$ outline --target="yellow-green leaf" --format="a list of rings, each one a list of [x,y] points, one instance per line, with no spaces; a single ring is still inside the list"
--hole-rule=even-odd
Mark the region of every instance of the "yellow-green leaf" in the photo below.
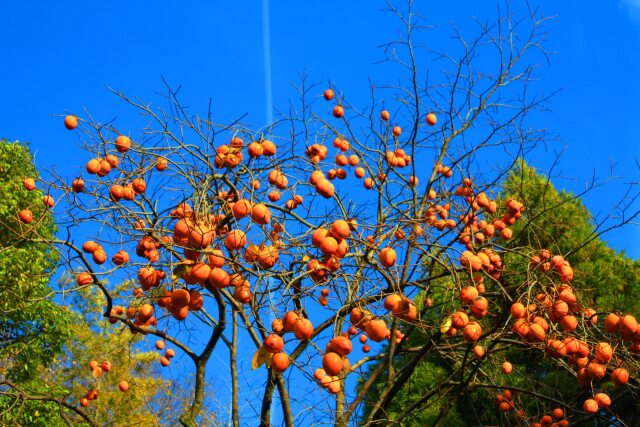
[[[254,370],[265,364],[270,368],[271,355],[262,345],[255,353],[252,360],[252,369]]]
[[[440,332],[444,334],[445,333],[451,328],[452,321],[452,317],[450,316],[448,316],[443,319],[443,320],[440,327]]]

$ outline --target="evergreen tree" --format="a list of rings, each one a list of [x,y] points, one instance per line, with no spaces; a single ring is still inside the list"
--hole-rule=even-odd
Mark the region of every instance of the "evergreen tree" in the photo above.
[[[531,254],[546,248],[554,254],[563,254],[573,267],[575,274],[572,284],[582,298],[578,302],[585,308],[594,307],[602,319],[608,312],[621,310],[625,307],[637,307],[640,295],[640,266],[637,261],[609,247],[597,233],[590,213],[578,197],[568,192],[556,189],[549,179],[521,160],[502,183],[501,190],[496,199],[501,206],[511,197],[523,202],[526,207],[525,219],[513,226],[513,237],[505,246],[511,250],[504,253],[504,261],[512,271],[526,272],[529,259],[521,254]],[[499,413],[493,405],[498,390],[490,388],[468,388],[458,395],[454,387],[445,387],[403,420],[406,426],[442,425],[451,426],[469,426],[502,424]],[[516,389],[521,386],[526,387],[525,381],[536,381],[543,394],[554,396],[560,402],[568,402],[582,393],[574,378],[555,363],[551,363],[542,352],[517,347],[502,351],[497,344],[495,357],[526,367],[526,377],[501,376],[500,363],[485,364],[474,380],[480,385],[491,383],[497,379]],[[426,355],[392,403],[387,412],[392,419],[423,396],[425,390],[447,379],[455,366],[436,353]],[[435,309],[429,311],[429,316],[441,316],[454,310],[447,293],[440,294],[438,289],[448,289],[447,278],[435,280],[429,295]],[[633,425],[640,423],[639,409],[630,392],[615,402],[617,416]],[[378,387],[373,387],[364,407],[362,419],[366,419],[379,395],[382,381],[387,375],[386,368],[377,378]],[[507,291],[526,283],[526,278],[518,275],[503,277],[503,286]],[[416,329],[405,346],[409,348],[422,344],[426,336]],[[539,413],[538,401],[524,399],[519,403],[531,413]],[[397,371],[413,358],[411,354],[398,356]],[[495,309],[496,316],[509,311],[509,303]],[[369,376],[379,365],[370,365]],[[586,316],[581,321],[587,322],[590,317]]]

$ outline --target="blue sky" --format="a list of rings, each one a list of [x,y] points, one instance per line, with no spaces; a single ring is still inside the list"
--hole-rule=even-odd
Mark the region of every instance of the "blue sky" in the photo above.
[[[0,94],[0,136],[30,142],[39,168],[54,167],[73,176],[85,162],[76,134],[65,131],[59,115],[69,111],[81,114],[83,108],[104,121],[117,116],[132,129],[141,121],[105,88],[105,84],[144,100],[159,101],[155,93],[163,90],[161,75],[173,86],[183,85],[182,98],[194,111],[205,111],[211,98],[216,121],[223,122],[247,113],[246,121],[260,127],[266,123],[262,1],[235,2],[209,1],[178,2],[162,0],[154,2],[83,2],[71,0],[62,5],[54,2],[4,2],[0,7]],[[539,70],[536,90],[547,93],[562,89],[551,101],[551,112],[536,116],[537,126],[544,127],[557,139],[535,154],[534,167],[549,168],[555,153],[564,152],[554,172],[556,186],[579,192],[593,175],[605,180],[614,164],[613,174],[621,178],[587,196],[584,201],[593,212],[606,214],[625,191],[624,183],[639,181],[637,137],[640,123],[637,112],[640,95],[640,0],[624,0],[598,3],[598,8],[575,0],[541,4],[544,15],[557,17],[548,24],[547,50],[557,52]],[[274,107],[286,108],[289,99],[296,96],[290,85],[306,72],[311,83],[319,83],[318,96],[329,82],[344,91],[354,104],[366,105],[370,78],[378,83],[395,81],[389,67],[373,65],[383,57],[378,46],[396,36],[397,28],[378,0],[304,2],[287,0],[274,2],[269,6],[271,82]],[[426,33],[431,48],[446,48],[453,20],[461,30],[471,29],[472,18],[489,19],[495,16],[494,2],[462,0],[454,2],[424,2],[422,13],[426,22],[435,26]],[[606,236],[613,246],[639,258],[637,227]],[[513,1],[514,11],[522,12],[522,1]],[[438,64],[428,63],[427,68],[437,72]]]
[[[113,2],[91,3],[71,1],[61,5],[51,2],[10,2],[2,5],[0,86],[4,101],[0,107],[0,136],[32,142],[39,167],[56,165],[60,170],[84,163],[73,135],[64,132],[56,115],[86,109],[101,119],[125,115],[124,105],[105,89],[105,84],[148,101],[162,88],[161,75],[173,86],[183,85],[183,98],[195,111],[203,111],[211,98],[216,116],[221,122],[248,112],[248,121],[260,127],[265,121],[265,95],[262,0],[256,0],[238,5],[234,2],[190,2],[189,7],[170,1],[147,2]],[[541,116],[539,125],[547,128],[559,141],[549,147],[550,152],[564,151],[557,174],[568,179],[555,179],[556,185],[578,192],[591,177],[607,178],[610,164],[615,164],[614,175],[624,177],[620,182],[637,180],[637,101],[640,90],[640,1],[621,0],[602,3],[595,9],[577,1],[547,2],[541,8],[546,16],[558,15],[549,25],[548,50],[558,52],[539,70],[540,88],[546,92],[563,89],[552,101],[552,113]],[[385,67],[372,65],[383,56],[378,46],[396,35],[397,27],[391,23],[382,1],[334,1],[313,2],[273,1],[269,9],[273,105],[283,107],[294,94],[289,83],[297,81],[304,71],[312,83],[332,82],[356,102],[366,103],[369,76],[378,83],[394,79]],[[422,12],[436,41],[446,42],[452,20],[463,30],[472,24],[471,17],[490,18],[496,14],[493,2],[457,1],[432,4]],[[605,214],[624,188],[615,184],[586,198],[588,208]],[[640,254],[634,243],[637,231],[609,234],[608,239],[617,247],[636,257]],[[522,2],[513,1],[514,11],[522,10]],[[547,168],[544,155],[535,165]]]

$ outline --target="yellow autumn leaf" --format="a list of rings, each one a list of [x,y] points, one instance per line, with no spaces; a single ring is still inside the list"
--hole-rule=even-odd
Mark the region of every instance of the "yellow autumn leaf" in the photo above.
[[[176,281],[187,273],[190,272],[191,266],[184,263],[180,263],[173,269],[172,274],[172,281]]]
[[[444,334],[445,333],[451,328],[452,321],[452,317],[450,316],[448,316],[443,319],[443,321],[440,327],[440,332]]]
[[[172,276],[175,277],[179,277],[184,274],[186,273],[186,266],[182,264],[180,264],[174,268],[172,272]]]
[[[310,259],[311,259],[309,255],[305,255],[303,258],[303,261],[306,262],[310,261]]]
[[[252,369],[254,370],[265,364],[270,368],[271,359],[271,355],[262,345],[254,354],[252,361]]]

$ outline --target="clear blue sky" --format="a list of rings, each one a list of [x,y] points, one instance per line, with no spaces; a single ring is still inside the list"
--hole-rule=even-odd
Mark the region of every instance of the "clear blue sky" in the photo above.
[[[105,89],[105,84],[145,100],[159,100],[153,95],[162,89],[161,75],[173,86],[183,85],[182,99],[196,111],[205,111],[211,98],[216,121],[222,122],[248,112],[248,122],[261,126],[266,122],[262,1],[241,2],[224,1],[84,2],[72,0],[65,2],[4,2],[0,7],[0,94],[0,136],[30,142],[39,167],[55,166],[72,174],[87,160],[79,153],[77,136],[64,130],[59,115],[69,111],[81,114],[84,107],[102,121],[117,116],[135,121],[123,103]],[[640,6],[639,0],[617,0],[589,3],[574,1],[541,2],[544,15],[558,15],[548,26],[547,50],[558,52],[540,70],[537,88],[547,93],[562,89],[551,102],[552,112],[538,116],[536,125],[547,128],[558,140],[539,152],[534,166],[548,167],[553,153],[565,150],[555,174],[566,178],[553,180],[560,187],[578,192],[593,175],[603,179],[610,174],[610,163],[615,165],[614,174],[623,178],[604,190],[595,191],[584,200],[592,211],[606,214],[624,191],[623,182],[640,181],[638,166],[638,103],[640,96]],[[321,82],[319,90],[330,80],[356,104],[366,105],[369,76],[377,83],[394,81],[387,68],[372,65],[383,56],[377,46],[394,37],[397,29],[379,0],[305,2],[286,0],[272,2],[269,11],[273,104],[286,109],[288,99],[295,96],[289,84],[306,71],[311,82]],[[434,25],[432,48],[440,49],[450,31],[449,21],[454,21],[463,30],[470,28],[472,16],[490,20],[496,12],[495,2],[462,0],[453,2],[420,2],[426,22]],[[637,227],[622,233],[612,233],[606,238],[618,249],[625,249],[631,256],[640,257]],[[522,2],[513,0],[514,10],[522,11]]]
[[[197,111],[203,111],[211,97],[217,119],[225,120],[249,112],[249,121],[259,126],[265,122],[264,59],[262,37],[262,1],[241,2],[195,1],[184,7],[183,3],[162,0],[155,2],[5,2],[0,8],[2,23],[0,30],[0,85],[3,101],[0,105],[0,136],[28,141],[38,153],[37,162],[42,168],[54,164],[61,169],[85,163],[74,151],[78,141],[62,129],[55,115],[86,108],[97,117],[104,119],[125,114],[123,104],[105,89],[106,84],[149,101],[162,87],[160,75],[174,85],[183,84],[183,99]],[[540,72],[540,87],[547,92],[563,89],[552,101],[553,111],[539,119],[559,141],[548,150],[565,151],[559,169],[570,180],[556,180],[557,185],[576,191],[594,174],[602,179],[608,176],[610,162],[616,165],[615,173],[628,181],[638,180],[636,137],[638,128],[637,101],[640,97],[640,2],[636,0],[616,0],[591,7],[579,1],[545,2],[542,9],[546,15],[558,15],[549,25],[548,49],[559,53]],[[289,83],[306,70],[311,82],[333,82],[357,103],[365,103],[369,76],[379,83],[394,80],[384,68],[371,65],[383,56],[377,46],[395,36],[397,27],[391,24],[382,1],[274,2],[269,6],[273,105],[283,107],[293,95]],[[494,2],[458,1],[430,3],[422,12],[427,22],[435,25],[434,42],[441,42],[452,20],[463,30],[471,25],[471,17],[489,18],[495,15]],[[612,201],[624,190],[615,185],[608,190],[594,194],[585,201],[596,212],[608,212]],[[635,244],[638,232],[612,233],[608,240],[635,257],[640,256]],[[523,2],[513,1],[516,12]],[[541,157],[538,166],[547,166]]]

